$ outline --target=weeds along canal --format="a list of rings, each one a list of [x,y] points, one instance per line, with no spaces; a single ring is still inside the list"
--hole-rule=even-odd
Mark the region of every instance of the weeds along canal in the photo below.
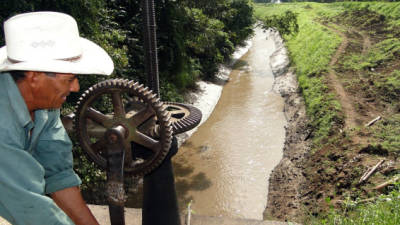
[[[190,201],[193,212],[199,215],[224,216],[238,218],[261,219],[267,202],[268,182],[270,173],[282,158],[282,152],[285,136],[284,128],[286,121],[283,112],[283,100],[280,95],[272,91],[274,79],[269,63],[269,58],[275,49],[273,40],[267,38],[267,33],[263,32],[260,28],[256,28],[251,47],[247,53],[236,62],[229,76],[229,81],[225,84],[219,100],[210,117],[198,129],[180,148],[178,153],[173,159],[178,199],[181,208],[186,208]]]

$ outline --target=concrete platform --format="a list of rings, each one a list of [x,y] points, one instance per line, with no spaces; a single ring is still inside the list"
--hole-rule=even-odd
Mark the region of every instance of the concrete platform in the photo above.
[[[273,221],[260,221],[256,220],[236,219],[222,217],[218,217],[195,215],[191,215],[190,224],[187,225],[297,225],[299,224],[292,223]],[[96,218],[100,221],[101,225],[110,225],[108,210],[108,206],[97,206],[89,205],[89,206]],[[141,209],[125,208],[125,217],[126,225],[141,225]],[[182,225],[185,225],[185,216],[182,216]]]
[[[248,220],[244,219],[237,219],[221,217],[217,217],[196,215],[191,215],[190,224],[186,224],[185,220],[185,216],[182,216],[182,225],[299,225],[299,224],[287,222],[269,221]],[[111,225],[108,210],[108,206],[89,205],[89,207],[101,225]],[[141,209],[125,208],[125,217],[126,225],[142,225],[141,220]],[[0,225],[9,225],[11,224],[0,217]]]

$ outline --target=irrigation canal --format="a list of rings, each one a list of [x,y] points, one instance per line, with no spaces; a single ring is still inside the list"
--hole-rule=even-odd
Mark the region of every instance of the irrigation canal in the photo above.
[[[184,208],[192,201],[191,206],[193,212],[199,215],[222,216],[237,218],[262,219],[262,214],[266,206],[267,198],[269,174],[281,159],[285,133],[284,128],[286,123],[283,112],[283,100],[280,95],[272,91],[274,79],[269,63],[269,57],[273,52],[275,48],[274,44],[261,29],[255,29],[255,35],[252,39],[252,45],[248,52],[239,59],[231,72],[229,81],[225,84],[218,103],[209,118],[180,148],[178,154],[173,158],[175,172],[177,192],[180,206]]]

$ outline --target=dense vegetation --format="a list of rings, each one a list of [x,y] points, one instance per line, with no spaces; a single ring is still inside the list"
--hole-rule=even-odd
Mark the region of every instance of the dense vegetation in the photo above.
[[[313,144],[309,157],[303,161],[305,175],[307,182],[302,193],[303,213],[307,215],[304,224],[400,224],[399,186],[389,185],[379,191],[374,191],[375,187],[383,182],[399,176],[400,170],[398,160],[400,152],[400,137],[399,133],[400,115],[399,99],[400,89],[399,69],[400,61],[399,3],[375,2],[340,2],[328,4],[307,3],[255,4],[255,15],[266,24],[271,24],[271,20],[284,17],[287,12],[297,13],[298,33],[283,34],[290,56],[292,69],[296,72],[299,84],[299,89],[304,98],[312,132],[311,136]],[[346,126],[346,122],[351,116],[346,113],[328,75],[333,70],[355,108],[355,127]],[[386,160],[382,167],[364,183],[359,183],[360,177],[380,160]],[[349,42],[334,65],[330,64],[343,40]],[[370,127],[365,126],[374,116],[379,115],[383,118]]]
[[[188,89],[194,87],[194,83],[198,78],[205,79],[213,79],[219,64],[228,60],[235,47],[241,44],[252,32],[251,27],[253,23],[252,12],[252,7],[249,0],[190,1],[186,0],[166,1],[156,1],[157,39],[158,44],[161,96],[167,100],[181,101],[183,92]],[[141,12],[141,1],[137,0],[110,1],[102,0],[64,0],[60,1],[42,0],[16,0],[14,1],[2,1],[0,5],[0,20],[2,21],[18,13],[24,12],[46,10],[65,12],[76,18],[82,35],[98,43],[107,50],[112,57],[116,66],[113,77],[122,77],[136,80],[146,84],[146,77],[144,65],[142,21]],[[81,81],[81,85],[83,90],[100,79],[89,78]],[[77,98],[71,98],[68,102],[75,103]],[[1,36],[0,44],[5,44]]]
[[[159,66],[160,76],[160,93],[163,100],[182,102],[185,91],[196,88],[194,83],[199,79],[207,79],[212,80],[216,74],[219,64],[228,61],[236,46],[241,45],[252,34],[253,16],[253,9],[250,0],[220,0],[212,1],[204,0],[198,1],[180,0],[155,1]],[[64,12],[71,15],[77,20],[81,35],[94,41],[103,47],[111,56],[115,65],[115,70],[111,77],[97,76],[80,76],[81,92],[100,80],[110,78],[126,78],[146,84],[147,78],[145,71],[141,0],[127,0],[117,1],[95,0],[14,0],[12,1],[0,1],[0,18],[2,22],[15,14],[34,11],[55,11]],[[82,189],[86,192],[88,198],[101,197],[102,182],[105,178],[104,174],[95,168],[83,155],[77,144],[74,149],[76,169],[83,181]],[[75,104],[81,93],[71,94],[62,110],[64,114],[72,111]],[[0,37],[0,45],[4,45],[3,37]]]
[[[253,0],[253,2],[258,3],[273,3],[280,2],[284,3],[297,2],[312,2],[327,3],[342,2],[346,2],[342,0],[311,0],[313,1],[307,0],[279,0],[281,1],[273,0]],[[398,0],[381,0],[378,2],[398,2]],[[354,0],[350,2],[367,2],[369,1],[363,0]]]

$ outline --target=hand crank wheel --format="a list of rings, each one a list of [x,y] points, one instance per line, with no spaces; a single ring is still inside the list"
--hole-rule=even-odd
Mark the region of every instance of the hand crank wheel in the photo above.
[[[76,107],[75,126],[75,131],[79,140],[81,147],[92,161],[103,169],[107,167],[106,150],[106,142],[104,135],[107,129],[120,125],[126,128],[127,132],[124,143],[125,151],[125,159],[124,172],[133,175],[141,176],[150,172],[157,167],[163,161],[169,150],[172,138],[172,128],[169,121],[170,117],[163,104],[152,91],[142,85],[131,81],[119,79],[114,79],[101,82],[89,88],[81,97]],[[150,153],[143,157],[137,157],[131,144],[132,142],[145,147]],[[155,121],[157,121],[159,131],[156,138],[149,129],[154,126]]]

